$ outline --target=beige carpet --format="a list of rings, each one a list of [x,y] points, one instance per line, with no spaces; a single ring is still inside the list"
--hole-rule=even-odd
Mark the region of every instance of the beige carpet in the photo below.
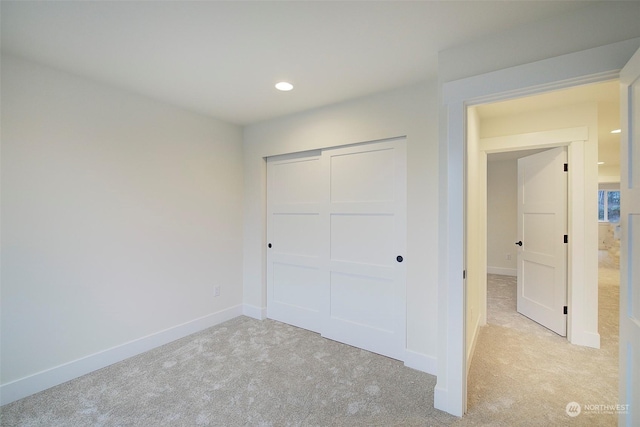
[[[338,426],[447,426],[456,418],[433,408],[433,392],[436,377],[405,367],[401,362],[322,338],[317,334],[270,320],[260,321],[244,317],[239,317],[223,324],[5,406],[0,409],[0,423],[4,426]]]
[[[489,275],[488,294],[488,325],[481,329],[475,354],[472,363],[468,385],[468,414],[457,425],[515,425],[546,426],[579,425],[612,426],[617,425],[617,414],[596,410],[586,410],[593,407],[584,405],[605,405],[618,403],[618,340],[619,274],[617,262],[603,252],[601,256],[599,280],[599,330],[601,337],[601,350],[570,345],[565,338],[559,336],[516,312],[516,285],[514,277]],[[569,417],[566,413],[566,405],[572,401],[582,405],[583,411],[575,417]]]
[[[616,425],[615,415],[587,413],[571,418],[565,414],[565,405],[571,401],[596,404],[617,403],[617,337],[618,283],[616,265],[600,270],[600,314],[601,350],[572,346],[568,342],[515,312],[515,282],[503,276],[489,276],[489,325],[482,329],[470,373],[468,415],[460,419],[432,408],[435,377],[407,368],[400,362],[324,339],[313,333],[273,321],[262,321],[241,317],[0,408],[0,425],[5,426],[363,426],[437,426],[456,425],[509,426]]]

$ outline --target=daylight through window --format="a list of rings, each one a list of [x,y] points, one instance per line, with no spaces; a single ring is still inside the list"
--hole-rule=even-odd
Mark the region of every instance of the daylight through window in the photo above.
[[[620,191],[616,190],[599,190],[598,199],[598,220],[604,222],[610,222],[615,223],[619,222],[620,216]]]

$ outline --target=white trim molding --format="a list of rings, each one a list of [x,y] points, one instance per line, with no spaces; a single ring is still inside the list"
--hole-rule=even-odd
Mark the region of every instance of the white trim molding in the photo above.
[[[597,243],[595,238],[587,238],[597,234],[597,225],[587,219],[593,217],[586,201],[592,188],[586,185],[586,177],[590,176],[594,188],[597,184],[597,175],[588,175],[587,170],[590,166],[595,168],[595,161],[587,161],[597,154],[597,145],[590,146],[591,158],[586,154],[588,145],[589,133],[588,127],[575,127],[563,129],[480,139],[480,150],[488,152],[502,152],[533,148],[568,147],[568,162],[571,166],[568,172],[568,232],[571,237],[568,244],[567,265],[567,282],[568,306],[567,339],[573,344],[599,348],[599,335],[597,331],[597,317],[598,305],[597,298],[588,298],[584,296],[597,294],[597,275],[590,274],[586,269],[594,267],[587,260],[587,255],[596,253]]]
[[[417,370],[433,375],[437,375],[437,358],[432,356],[421,353],[415,352],[407,349],[405,353],[404,362],[405,366]]]
[[[4,405],[55,386],[153,349],[179,339],[227,321],[242,315],[242,305],[237,305],[193,320],[99,352],[75,360],[37,373],[5,384],[0,386],[0,404]]]
[[[502,100],[590,83],[600,82],[617,78],[620,70],[638,48],[640,38],[628,40],[467,78],[442,84],[442,104],[440,110],[439,144],[440,170],[440,265],[438,295],[439,308],[438,313],[438,377],[434,395],[435,407],[461,417],[466,411],[466,399],[465,298],[463,272],[465,268],[464,203],[465,188],[466,108],[471,105]]]
[[[576,127],[572,128],[560,129],[549,131],[535,132],[523,134],[509,135],[498,137],[480,139],[480,145],[479,149],[488,153],[516,151],[524,150],[528,149],[549,148],[568,145],[573,141],[584,141],[589,139],[588,127]]]
[[[509,276],[517,276],[517,269],[512,268],[494,267],[488,266],[487,269],[487,273],[490,274]]]
[[[263,320],[267,318],[267,307],[259,307],[249,304],[244,303],[242,307],[242,314],[249,317],[259,320]]]

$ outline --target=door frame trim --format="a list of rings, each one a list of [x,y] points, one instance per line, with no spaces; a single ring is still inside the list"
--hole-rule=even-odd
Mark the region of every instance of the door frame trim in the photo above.
[[[585,212],[584,199],[581,192],[577,191],[574,187],[580,183],[585,172],[584,147],[588,139],[588,127],[575,127],[550,131],[545,131],[488,138],[480,138],[479,143],[479,151],[489,154],[530,149],[567,147],[567,161],[571,166],[568,171],[567,194],[567,229],[570,236],[567,251],[566,265],[567,281],[567,303],[568,307],[567,322],[567,340],[572,343],[592,347],[599,348],[599,335],[593,336],[584,336],[582,320],[584,301],[582,289],[573,285],[583,282],[583,274],[579,268],[571,268],[582,265],[583,252],[579,248],[584,248],[585,242],[584,230]],[[486,248],[486,233],[480,233],[481,245]],[[486,291],[480,304],[486,315]],[[486,290],[486,275],[477,279],[483,282]],[[481,156],[481,161],[487,164],[487,156]]]
[[[438,373],[434,396],[434,407],[461,417],[466,411],[467,385],[466,370],[465,297],[463,273],[466,247],[464,233],[465,227],[466,123],[466,108],[471,105],[502,100],[618,78],[620,70],[638,48],[640,37],[475,76],[442,84],[439,137],[440,181],[439,203],[440,209],[438,313]]]

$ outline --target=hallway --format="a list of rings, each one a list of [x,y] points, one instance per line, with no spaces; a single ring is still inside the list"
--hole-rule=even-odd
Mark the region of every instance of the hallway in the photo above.
[[[568,341],[516,312],[516,278],[511,276],[488,275],[488,324],[481,329],[468,380],[468,414],[458,425],[567,425],[617,425],[617,415],[588,405],[612,405],[618,403],[618,353],[619,269],[617,260],[602,250],[600,254],[599,277],[599,330],[601,337],[601,350],[571,345]],[[569,402],[581,403],[581,413],[574,418],[567,416],[566,409]]]

